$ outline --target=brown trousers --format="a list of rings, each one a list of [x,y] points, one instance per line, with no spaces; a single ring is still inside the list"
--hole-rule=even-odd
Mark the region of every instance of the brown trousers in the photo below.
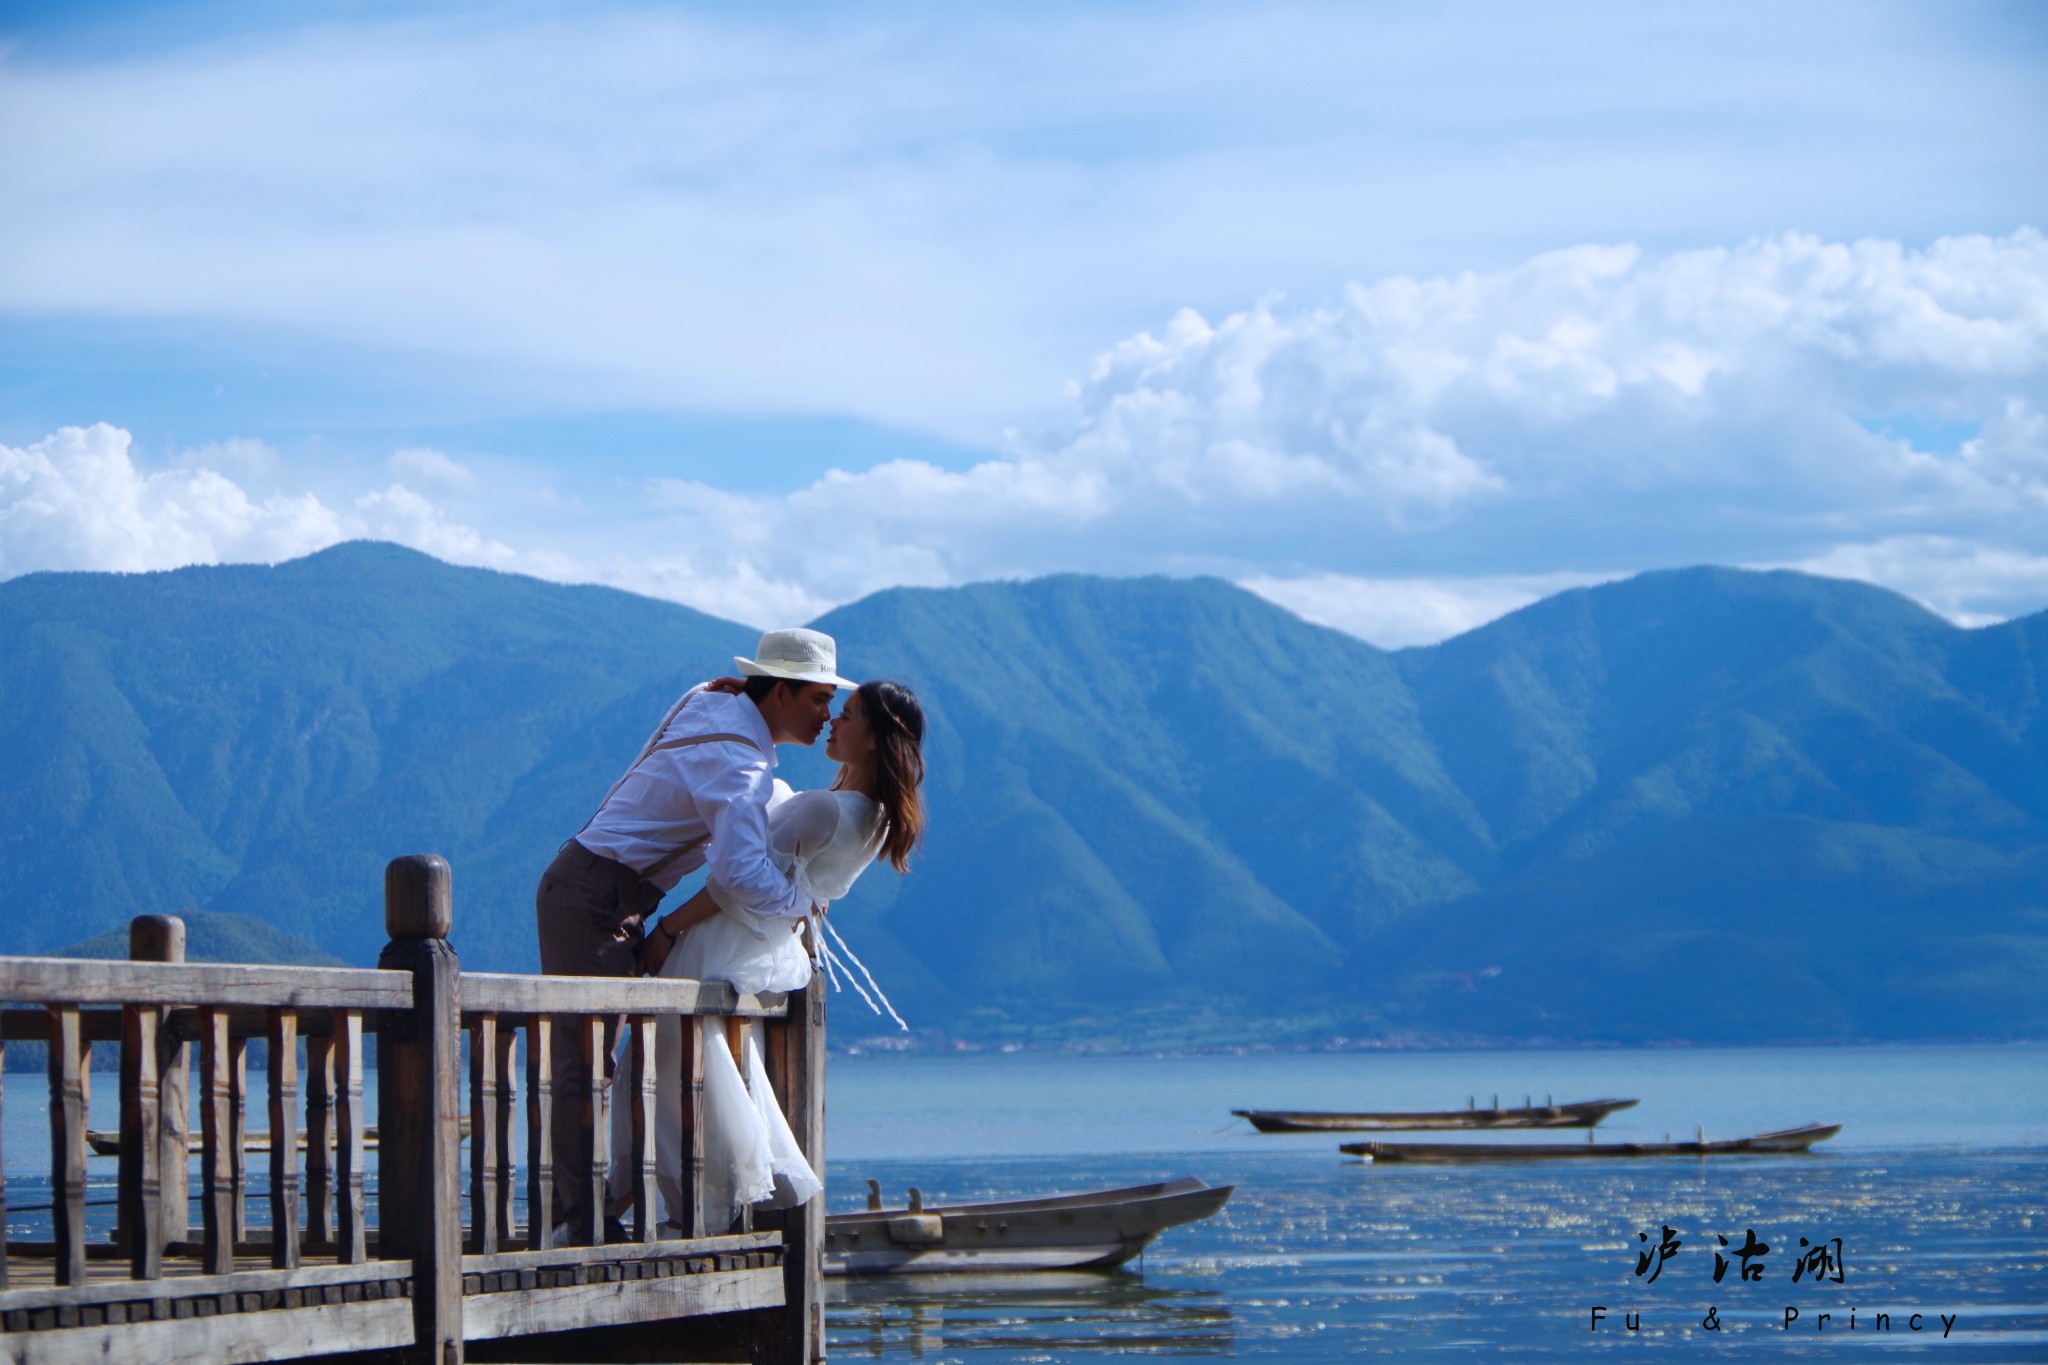
[[[663,893],[624,864],[591,852],[573,839],[566,843],[540,879],[535,900],[542,972],[549,975],[633,977],[639,975],[638,958],[645,919],[655,910]],[[597,1119],[590,1099],[589,1076],[582,1040],[567,1028],[556,1028],[551,1051],[555,1102],[552,1117],[555,1219],[576,1228],[590,1200],[593,1177],[590,1146]],[[621,1020],[607,1020],[605,1043],[607,1080]]]

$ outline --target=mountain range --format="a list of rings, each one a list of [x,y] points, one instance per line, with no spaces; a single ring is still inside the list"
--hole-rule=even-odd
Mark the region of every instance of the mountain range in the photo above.
[[[1804,575],[1704,568],[1660,573],[1558,595],[1435,647],[1382,651],[1217,580],[1063,578],[877,593],[812,623],[839,639],[843,672],[905,680],[927,703],[930,834],[910,876],[872,869],[832,918],[915,1025],[945,1037],[1108,1046],[1240,1046],[1302,1042],[1735,1042],[2048,1036],[2048,755],[2042,723],[2048,616],[1966,631],[1885,590]],[[45,952],[150,913],[192,908],[251,917],[347,961],[370,962],[381,944],[381,866],[401,852],[440,851],[456,867],[456,944],[468,966],[533,969],[532,884],[680,690],[750,652],[757,632],[665,602],[445,564],[389,545],[356,542],[275,567],[219,566],[143,575],[35,574],[0,583],[0,950]],[[785,748],[782,772],[800,787],[830,780],[821,754]],[[882,1031],[848,995],[834,1002],[843,1037]]]

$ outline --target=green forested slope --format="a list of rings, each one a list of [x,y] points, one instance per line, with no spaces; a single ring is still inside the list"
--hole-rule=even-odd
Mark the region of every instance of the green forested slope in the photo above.
[[[325,952],[303,939],[248,916],[188,909],[178,912],[186,930],[186,962],[273,964],[333,967],[354,965]],[[55,951],[54,956],[92,959],[125,960],[130,956],[130,934],[125,924]]]
[[[709,661],[724,662],[755,633],[684,609],[603,589],[566,587],[440,563],[393,546],[354,543],[274,568],[229,565],[148,575],[36,574],[0,586],[0,756],[0,868],[5,868],[0,932],[9,951],[41,951],[123,923],[133,914],[195,906],[256,916],[350,960],[369,962],[381,944],[381,865],[400,852],[439,850],[458,864],[464,947],[478,964],[520,965],[532,957],[532,882],[679,689]]]
[[[876,594],[815,623],[839,637],[843,671],[909,681],[930,707],[931,837],[911,877],[874,870],[833,915],[917,1023],[994,1035],[1256,1041],[1299,1034],[1509,1039],[1765,1039],[2048,1034],[2048,774],[2039,683],[2048,654],[2043,618],[1964,632],[1879,589],[1785,573],[1690,570],[1563,594],[1439,647],[1382,652],[1217,581],[1061,579]],[[458,945],[472,966],[532,967],[531,883],[683,684],[726,668],[755,632],[661,602],[446,566],[389,546],[354,544],[289,564],[142,575],[35,575],[0,585],[0,948],[36,952],[182,904],[251,915],[354,962],[375,956],[380,866],[397,852],[439,850],[457,866]],[[785,750],[785,773],[802,786],[827,778],[819,755]]]

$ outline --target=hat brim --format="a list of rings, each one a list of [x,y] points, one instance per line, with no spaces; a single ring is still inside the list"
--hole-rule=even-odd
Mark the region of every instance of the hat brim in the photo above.
[[[831,685],[836,688],[853,689],[859,687],[858,683],[833,673],[798,671],[774,665],[761,664],[751,659],[734,656],[735,665],[742,677],[769,677],[782,680]]]

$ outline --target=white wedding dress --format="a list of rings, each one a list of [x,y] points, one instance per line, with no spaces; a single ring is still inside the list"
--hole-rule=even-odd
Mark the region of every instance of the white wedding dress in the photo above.
[[[741,1059],[732,1057],[723,1016],[695,1019],[702,1036],[706,1227],[719,1234],[747,1207],[787,1208],[802,1205],[822,1189],[775,1099],[761,1054],[759,1020],[745,1020]],[[884,825],[880,805],[860,793],[828,790],[794,793],[778,778],[768,809],[771,853],[814,907],[841,898],[880,849]],[[808,986],[814,966],[807,937],[817,931],[806,923],[723,910],[681,934],[659,973],[661,977],[729,981],[741,993],[796,992]],[[663,1064],[658,1081],[656,1128],[658,1181],[670,1221],[680,1221],[683,1136],[679,1069]],[[630,1186],[630,1124],[614,1122],[611,1194],[616,1201]],[[657,1052],[664,1060],[679,1055],[683,1020],[672,1016],[658,1022]]]

